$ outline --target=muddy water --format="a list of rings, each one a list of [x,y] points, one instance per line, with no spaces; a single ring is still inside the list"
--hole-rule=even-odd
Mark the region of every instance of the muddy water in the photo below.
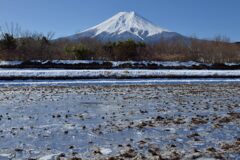
[[[161,159],[183,159],[204,158],[227,159],[240,159],[240,84],[165,84],[163,85],[125,85],[99,86],[93,85],[73,87],[26,87],[8,87],[0,88],[0,159],[51,159],[63,157],[89,159],[104,159],[109,158],[122,159]]]

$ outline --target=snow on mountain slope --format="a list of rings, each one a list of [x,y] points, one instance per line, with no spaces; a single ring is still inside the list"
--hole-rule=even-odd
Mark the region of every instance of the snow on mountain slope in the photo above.
[[[102,23],[86,31],[96,30],[95,37],[103,32],[113,33],[120,34],[128,31],[137,36],[141,35],[144,32],[148,32],[147,34],[150,36],[156,34],[161,33],[168,30],[166,30],[155,26],[143,18],[139,16],[134,12],[121,12],[116,15]]]
[[[96,38],[103,41],[115,41],[132,39],[138,41],[153,42],[161,40],[163,38],[168,40],[173,38],[184,37],[179,34],[174,32],[170,32],[169,30],[161,28],[151,23],[151,22],[134,12],[119,12],[119,13],[115,15],[109,19],[97,25],[77,34],[70,36],[65,38],[72,40],[76,40],[87,37],[90,38]]]

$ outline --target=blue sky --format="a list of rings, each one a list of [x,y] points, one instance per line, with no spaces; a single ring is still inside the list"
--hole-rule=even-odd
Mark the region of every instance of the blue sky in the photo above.
[[[139,14],[160,26],[187,36],[195,35],[201,38],[210,38],[220,34],[229,37],[233,41],[240,41],[240,0],[0,0],[0,25],[13,22],[19,24],[24,29],[46,33],[49,31],[55,32],[55,38],[62,36],[70,35],[93,26],[112,16],[120,11],[135,11]]]

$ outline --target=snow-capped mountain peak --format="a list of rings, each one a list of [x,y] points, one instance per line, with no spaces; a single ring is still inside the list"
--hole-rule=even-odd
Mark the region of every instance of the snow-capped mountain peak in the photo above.
[[[132,12],[120,12],[103,22],[97,25],[75,35],[67,37],[68,39],[75,40],[80,39],[86,37],[92,38],[96,38],[103,41],[115,41],[131,39],[138,41],[158,41],[162,38],[171,38],[175,36],[181,36],[178,34],[170,31],[157,26],[152,23],[135,12],[131,11]]]
[[[96,36],[104,32],[106,32],[112,34],[112,33],[121,34],[125,32],[129,32],[133,34],[141,37],[141,34],[145,33],[146,34],[149,36],[159,33],[161,33],[168,30],[160,28],[154,25],[148,21],[144,18],[140,16],[136,13],[132,11],[130,12],[120,12],[114,16],[100,24],[91,28],[85,31],[96,30],[95,36]]]

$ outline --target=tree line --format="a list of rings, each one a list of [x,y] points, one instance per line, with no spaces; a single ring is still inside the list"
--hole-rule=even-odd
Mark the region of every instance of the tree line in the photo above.
[[[210,40],[201,40],[196,37],[189,38],[188,40],[179,38],[171,41],[162,39],[160,42],[153,44],[149,44],[142,42],[136,42],[130,39],[125,41],[113,42],[109,42],[105,43],[97,40],[98,39],[85,38],[78,41],[72,41],[64,39],[58,40],[52,40],[54,34],[50,32],[46,35],[28,32],[22,32],[19,26],[12,26],[11,29],[6,29],[0,28],[0,60],[21,60],[25,61],[30,60],[51,60],[58,59],[81,60],[139,60],[172,61],[195,61],[209,63],[213,63],[240,62],[240,43],[231,43],[227,37],[218,36]]]

